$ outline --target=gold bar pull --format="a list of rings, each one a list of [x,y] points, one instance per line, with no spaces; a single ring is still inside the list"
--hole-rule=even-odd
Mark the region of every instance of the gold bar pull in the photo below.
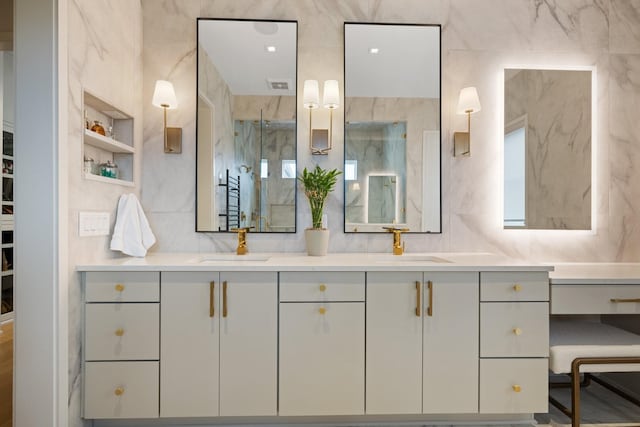
[[[428,281],[427,283],[429,294],[429,304],[427,310],[427,315],[429,316],[433,316],[433,285],[432,281]]]
[[[215,281],[211,281],[210,284],[210,296],[209,300],[210,304],[209,311],[209,317],[214,317],[215,313],[215,298],[214,294],[215,288]]]
[[[227,308],[227,281],[223,281],[223,317],[226,318],[227,316],[228,311]]]
[[[640,303],[640,298],[632,298],[628,299],[618,298],[613,298],[609,300],[613,303]]]
[[[416,292],[416,304],[415,313],[417,317],[421,317],[421,284],[420,280],[415,282]]]

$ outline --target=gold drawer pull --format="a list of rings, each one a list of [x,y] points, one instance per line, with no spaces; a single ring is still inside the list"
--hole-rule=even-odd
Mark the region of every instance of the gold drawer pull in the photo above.
[[[514,292],[520,292],[522,290],[522,286],[519,284],[515,284],[513,287]]]
[[[415,282],[416,292],[416,303],[415,314],[417,317],[421,317],[421,284],[420,280]]]
[[[227,301],[227,285],[228,287],[227,281],[223,281],[223,317],[226,318],[228,314]]]
[[[521,392],[521,386],[516,384],[512,386],[513,391],[517,393]]]
[[[124,335],[124,329],[122,328],[118,328],[117,330],[116,328],[115,334],[116,336],[121,337]]]
[[[321,315],[324,315],[326,312],[326,308],[324,307],[320,307],[318,311]]]
[[[123,292],[125,288],[124,284],[120,283],[117,283],[115,286],[115,290],[118,292]]]
[[[319,285],[319,289],[321,292],[325,292],[327,288],[325,284],[321,284]]]
[[[429,295],[428,298],[429,305],[428,303],[427,314],[429,316],[433,316],[433,285],[432,281],[428,281],[427,283]]]
[[[609,300],[613,303],[640,303],[640,298],[632,298],[628,299],[618,298],[613,298]]]
[[[522,335],[522,329],[517,327],[513,329],[513,333],[518,336]]]
[[[123,395],[125,390],[124,389],[123,387],[118,387],[114,390],[114,394],[117,396],[121,396]]]
[[[209,317],[214,317],[215,313],[215,281],[211,281],[210,284],[210,288],[209,309]]]

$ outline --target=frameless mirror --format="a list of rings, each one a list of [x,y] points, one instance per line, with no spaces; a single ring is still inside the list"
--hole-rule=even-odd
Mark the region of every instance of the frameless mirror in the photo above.
[[[591,228],[592,188],[592,70],[505,69],[504,76],[504,228],[585,230]]]
[[[251,232],[296,232],[296,123],[297,23],[292,21],[231,20],[198,18],[197,63],[197,89],[198,95],[197,122],[196,231],[228,231],[240,227],[252,227]]]
[[[345,51],[345,174],[345,232],[387,232],[382,227],[394,226],[407,228],[412,232],[426,232],[437,233],[441,232],[440,181],[441,150],[440,133],[440,25],[413,25],[344,23]]]

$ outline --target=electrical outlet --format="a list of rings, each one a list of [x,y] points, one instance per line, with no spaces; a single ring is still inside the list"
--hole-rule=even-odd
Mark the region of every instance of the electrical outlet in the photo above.
[[[105,236],[109,234],[110,224],[110,214],[107,212],[79,212],[79,237],[94,236]]]

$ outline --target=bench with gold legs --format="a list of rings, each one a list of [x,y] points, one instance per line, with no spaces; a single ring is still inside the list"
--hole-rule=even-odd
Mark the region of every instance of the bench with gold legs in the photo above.
[[[556,374],[566,374],[570,376],[571,398],[571,408],[566,407],[550,395],[550,403],[557,407],[566,415],[571,418],[572,427],[579,427],[581,410],[580,401],[580,387],[589,385],[591,381],[595,382],[635,404],[640,406],[640,400],[598,377],[593,373],[616,372],[640,372],[640,335],[623,330],[610,325],[589,321],[555,319],[550,322],[550,370]],[[550,383],[551,387],[557,386],[557,383]],[[584,378],[581,383],[581,373]]]

